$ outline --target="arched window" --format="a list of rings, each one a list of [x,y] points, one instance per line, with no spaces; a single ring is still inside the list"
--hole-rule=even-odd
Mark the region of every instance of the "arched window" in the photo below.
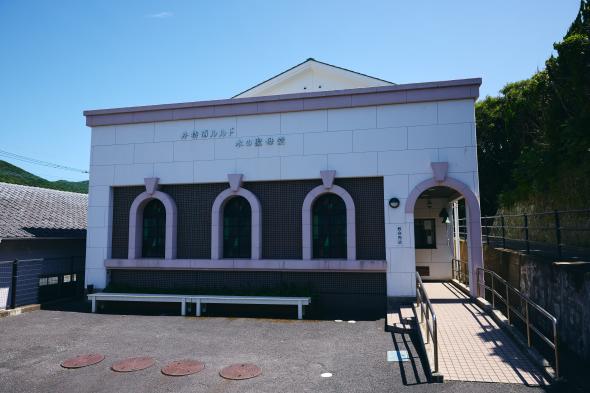
[[[244,197],[236,196],[229,199],[223,208],[223,258],[251,258],[251,238],[252,222],[251,224],[252,213],[250,203]]]
[[[142,258],[165,258],[165,242],[166,220],[166,212],[163,203],[157,199],[153,199],[146,204],[143,210],[142,237]]]
[[[317,198],[313,204],[312,213],[312,229],[313,251],[313,258],[330,258],[347,259],[347,211],[345,203],[342,198],[333,193],[325,193]]]

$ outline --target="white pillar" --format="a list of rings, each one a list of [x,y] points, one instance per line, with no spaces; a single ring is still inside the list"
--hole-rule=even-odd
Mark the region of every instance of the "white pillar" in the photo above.
[[[404,214],[404,222],[387,224],[386,232],[387,260],[387,297],[414,297],[416,288],[415,283],[416,261],[413,235],[414,221],[414,215],[413,214]]]
[[[455,259],[460,259],[460,247],[459,224],[459,220],[458,201],[454,201],[452,205],[453,211],[453,235],[454,255]]]
[[[87,221],[88,225],[87,231],[86,250],[85,281],[85,286],[94,285],[95,289],[104,289],[107,284],[107,272],[104,266],[104,261],[111,257],[112,223],[112,187],[100,185],[93,187],[93,176],[91,172],[89,192],[89,201]]]

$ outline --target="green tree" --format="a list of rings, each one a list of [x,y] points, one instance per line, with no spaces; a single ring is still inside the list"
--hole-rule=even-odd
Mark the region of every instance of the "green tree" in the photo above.
[[[484,214],[493,214],[499,206],[506,208],[516,203],[525,204],[531,201],[556,208],[581,207],[585,204],[590,187],[590,83],[590,2],[582,0],[578,14],[562,41],[553,45],[557,53],[546,61],[546,68],[524,81],[508,84],[498,97],[487,97],[476,105],[482,209]]]

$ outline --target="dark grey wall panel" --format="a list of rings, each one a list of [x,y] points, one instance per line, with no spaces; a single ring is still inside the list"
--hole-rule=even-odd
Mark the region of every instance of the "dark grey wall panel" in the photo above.
[[[216,290],[226,289],[231,290],[241,290],[272,289],[293,285],[300,288],[310,288],[315,294],[338,294],[379,295],[386,296],[386,286],[385,273],[356,273],[304,272],[237,271],[183,271],[173,270],[165,271],[133,270],[110,270],[110,284],[130,287],[134,289],[148,290],[152,289],[163,290],[186,290],[190,291],[211,289]]]
[[[0,261],[9,261],[18,259],[16,301],[16,306],[39,303],[39,278],[46,276],[62,276],[73,272],[78,274],[78,285],[83,286],[85,263],[85,239],[30,239],[16,240],[4,239],[0,244]],[[0,309],[10,305],[12,288],[12,263],[0,264]],[[27,261],[43,257],[44,261]],[[3,287],[8,291],[2,291]]]
[[[243,186],[258,197],[262,206],[262,259],[302,259],[301,232],[301,210],[304,198],[310,190],[322,183],[318,180],[247,182]],[[229,186],[225,183],[169,185],[162,186],[162,191],[170,194],[177,204],[178,212],[178,231],[177,258],[210,259],[211,225],[211,210],[214,200],[220,192]],[[357,232],[357,259],[367,260],[372,259],[385,260],[384,210],[383,180],[380,176],[370,178],[346,178],[336,179],[335,183],[346,189],[351,195],[355,203]],[[118,187],[114,189],[112,258],[127,258],[129,215],[129,210],[134,198],[143,191],[145,187]]]

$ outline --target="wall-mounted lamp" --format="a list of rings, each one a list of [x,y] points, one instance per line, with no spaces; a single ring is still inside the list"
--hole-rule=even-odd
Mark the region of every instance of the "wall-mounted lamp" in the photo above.
[[[397,198],[391,198],[388,203],[391,208],[398,208],[400,205],[400,200]]]
[[[448,213],[446,209],[444,208],[442,208],[439,214],[439,217],[442,218],[442,223],[449,224],[450,222]]]

